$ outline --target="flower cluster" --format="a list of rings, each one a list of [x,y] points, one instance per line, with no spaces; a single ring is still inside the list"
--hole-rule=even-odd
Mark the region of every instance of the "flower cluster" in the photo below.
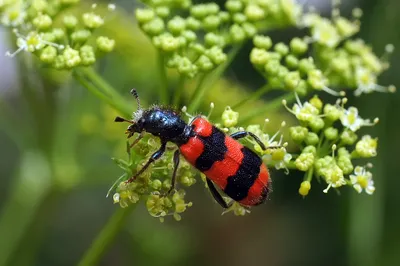
[[[23,51],[31,53],[38,57],[41,62],[57,69],[70,69],[79,66],[88,66],[94,64],[98,56],[113,50],[115,44],[114,40],[105,36],[95,36],[95,30],[104,24],[104,17],[100,15],[96,12],[96,4],[92,6],[92,11],[79,15],[75,15],[71,7],[79,3],[79,0],[58,0],[54,1],[36,0],[28,0],[24,1],[12,0],[0,2],[0,23],[5,26],[13,28],[17,39],[16,43],[18,48],[14,53],[7,52],[7,55],[12,57]],[[109,4],[108,10],[114,10],[116,6]]]
[[[394,92],[395,88],[393,85],[386,87],[377,84],[377,77],[389,67],[388,56],[394,49],[392,45],[387,45],[385,54],[380,58],[374,54],[371,48],[360,39],[351,39],[359,31],[360,25],[359,18],[362,14],[358,8],[354,10],[352,20],[340,16],[339,8],[335,8],[331,19],[325,18],[314,12],[306,13],[301,17],[301,21],[297,24],[300,29],[304,27],[310,29],[310,35],[300,38],[296,37],[292,39],[288,45],[281,43],[274,44],[268,36],[258,35],[253,38],[254,47],[250,55],[250,60],[256,69],[267,79],[270,88],[294,90],[301,96],[313,90],[322,90],[336,96],[344,95],[343,89],[352,89],[356,96],[374,91],[385,92]]]
[[[362,126],[372,126],[379,122],[377,118],[372,121],[360,117],[357,108],[353,107],[345,108],[347,102],[346,98],[338,100],[336,104],[324,104],[316,95],[308,101],[302,104],[297,97],[297,102],[290,110],[285,101],[284,104],[289,111],[294,114],[300,125],[291,127],[289,131],[291,139],[301,148],[301,153],[295,156],[295,167],[299,170],[305,172],[304,180],[299,189],[301,195],[306,196],[311,188],[311,181],[314,175],[317,179],[322,179],[327,183],[327,187],[324,191],[326,194],[330,188],[337,188],[347,185],[352,185],[359,193],[364,189],[368,194],[372,194],[374,190],[372,178],[372,174],[366,170],[366,166],[358,166],[354,167],[354,160],[361,158],[371,158],[377,155],[377,139],[365,134],[360,139],[357,133]]]
[[[256,35],[258,31],[266,26],[270,27],[286,25],[293,25],[297,23],[301,10],[292,0],[258,0],[254,1],[236,0],[230,0],[226,2],[223,10],[215,3],[200,4],[192,5],[189,0],[165,1],[145,1],[148,7],[136,10],[136,18],[143,32],[151,38],[153,44],[165,58],[166,66],[177,70],[182,76],[193,77],[200,73],[207,73],[227,61],[227,54],[223,51],[229,46],[239,44]]]

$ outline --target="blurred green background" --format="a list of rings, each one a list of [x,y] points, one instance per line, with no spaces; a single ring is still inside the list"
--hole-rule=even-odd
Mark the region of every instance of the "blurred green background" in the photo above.
[[[274,191],[267,204],[252,209],[251,214],[244,217],[235,217],[230,214],[221,216],[221,208],[212,199],[200,181],[188,190],[187,198],[195,204],[184,213],[180,223],[168,218],[163,223],[149,216],[142,203],[135,209],[102,259],[99,265],[350,265],[400,265],[400,212],[398,207],[400,182],[399,174],[400,126],[400,94],[371,94],[356,98],[350,96],[350,103],[358,107],[363,117],[380,117],[380,125],[368,129],[370,134],[379,138],[379,156],[373,160],[373,173],[377,190],[373,196],[359,195],[350,188],[343,189],[341,195],[323,193],[324,185],[315,185],[304,200],[297,192],[302,176],[294,171],[287,176],[271,169]],[[1,93],[1,100],[10,106],[12,118],[0,122],[0,265],[75,265],[109,218],[120,207],[104,196],[121,171],[109,158],[124,156],[125,126],[112,123],[115,112],[76,83],[70,81],[68,75],[35,67],[35,63],[19,58],[2,60],[2,68],[15,67],[18,82]],[[130,1],[120,1],[115,4],[126,8],[116,16],[112,17],[104,30],[117,41],[117,50],[99,61],[97,71],[129,100],[129,88],[138,88],[145,107],[157,97],[155,54],[149,42],[135,26],[133,15],[134,4]],[[347,0],[342,9],[344,15],[357,5],[363,9],[361,37],[379,53],[388,42],[400,47],[399,14],[400,2],[396,0],[362,0],[351,3]],[[202,111],[207,112],[207,101],[214,101],[221,110],[228,103],[225,99],[238,99],[238,88],[230,90],[230,86],[242,86],[249,90],[259,87],[263,81],[253,69],[248,61],[251,43],[242,49],[226,75],[223,87],[208,96]],[[394,52],[391,67],[380,79],[379,84],[400,84],[398,53]],[[303,33],[291,30],[270,33],[273,40],[288,40]],[[36,87],[54,88],[48,95],[31,93]],[[35,99],[51,99],[41,106],[35,105]],[[282,115],[285,111],[269,115],[270,119]],[[222,101],[221,89],[227,94]],[[19,131],[22,135],[6,133]],[[322,9],[324,1],[317,1]],[[327,15],[330,3],[326,1]],[[51,152],[51,160],[46,159]]]

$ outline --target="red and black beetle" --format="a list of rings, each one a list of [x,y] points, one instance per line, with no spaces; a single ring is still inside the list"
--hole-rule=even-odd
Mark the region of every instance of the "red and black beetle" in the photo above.
[[[247,136],[252,137],[260,146],[265,151],[265,146],[257,136],[250,132],[242,131],[227,135],[204,118],[200,116],[195,117],[188,125],[176,111],[157,106],[145,110],[141,108],[137,92],[133,88],[131,92],[137,100],[138,108],[134,115],[132,120],[116,117],[115,122],[127,122],[131,124],[127,129],[128,139],[136,133],[140,134],[130,146],[134,146],[143,136],[146,131],[161,139],[161,146],[150,158],[147,162],[136,174],[126,181],[128,183],[133,181],[147,169],[149,165],[161,157],[165,151],[167,142],[172,142],[178,146],[173,158],[174,164],[170,193],[174,188],[176,181],[176,174],[181,154],[192,165],[207,176],[207,183],[214,198],[224,209],[229,207],[214,185],[218,186],[227,196],[245,206],[255,206],[264,202],[270,189],[270,180],[267,168],[260,157],[250,149],[236,141]]]

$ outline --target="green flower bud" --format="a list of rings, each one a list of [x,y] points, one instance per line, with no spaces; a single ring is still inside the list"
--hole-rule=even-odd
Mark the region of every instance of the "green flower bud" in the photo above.
[[[57,55],[53,63],[53,67],[56,69],[61,70],[65,68],[65,59],[63,55]]]
[[[283,161],[285,157],[286,153],[287,155],[286,149],[282,148],[278,148],[280,149],[276,149],[272,150],[271,157],[272,160],[275,161]],[[259,146],[258,143],[257,145]]]
[[[196,64],[200,70],[200,71],[207,72],[211,71],[215,66],[214,65],[210,59],[206,56],[205,55],[201,55],[196,62]]]
[[[158,179],[156,179],[152,181],[151,185],[153,189],[158,191],[160,190],[162,186],[162,182]]]
[[[68,68],[72,68],[77,66],[80,65],[81,61],[81,58],[78,51],[70,47],[66,47],[63,52],[63,56],[65,60],[65,66]]]
[[[348,129],[345,129],[342,133],[340,137],[341,138],[341,142],[346,145],[352,145],[357,141],[358,137],[356,133]]]
[[[47,1],[43,0],[33,0],[32,3],[32,8],[39,13],[43,11],[47,8],[48,4]],[[2,3],[1,1],[0,7],[3,7],[4,0]]]
[[[191,30],[195,31],[199,29],[201,26],[201,22],[198,20],[192,17],[188,17],[186,20],[186,27]]]
[[[144,23],[142,27],[144,31],[145,32],[151,36],[159,35],[163,32],[165,28],[165,24],[163,20],[160,18],[154,18],[154,19],[146,23]]]
[[[292,71],[284,75],[284,84],[287,89],[292,90],[294,91],[297,87],[301,80],[300,73],[297,71]]]
[[[222,49],[216,46],[213,47],[205,51],[205,53],[212,61],[215,65],[219,65],[223,63],[227,60],[227,55],[224,53],[223,53]]]
[[[96,60],[96,59],[93,47],[89,45],[85,45],[80,48],[80,56],[82,60],[82,65],[88,66],[94,64]]]
[[[171,187],[171,180],[169,179],[165,179],[163,182],[162,188],[166,190],[169,190]],[[177,193],[174,194],[174,195],[175,196]]]
[[[196,179],[187,175],[183,175],[182,177],[181,175],[180,182],[180,183],[186,186],[192,186],[195,182],[196,184]]]
[[[246,37],[246,35],[243,29],[237,24],[235,24],[230,27],[230,36],[232,40],[232,42],[237,43],[243,42]]]
[[[159,48],[165,52],[171,52],[176,51],[179,47],[179,40],[176,38],[168,34],[164,34],[164,35],[159,36],[159,38],[153,38],[156,40],[158,39],[160,44]]]
[[[245,33],[248,38],[251,38],[257,34],[257,30],[256,26],[251,23],[246,22],[242,24],[242,27]]]
[[[98,28],[104,24],[104,20],[98,15],[97,15],[92,12],[90,13],[84,13],[82,16],[83,24],[87,27],[91,29],[95,29]]]
[[[310,102],[310,104],[317,108],[320,111],[322,109],[323,103],[316,94],[315,96],[314,94],[313,98],[311,98],[309,102]]]
[[[278,74],[278,72],[281,66],[279,60],[270,60],[265,65],[264,69],[268,75],[273,76],[279,75]],[[280,79],[278,79],[278,83],[280,84],[281,83]],[[271,80],[270,81],[271,83]]]
[[[307,196],[311,188],[311,183],[308,181],[303,181],[300,186],[299,191],[298,189],[299,194],[303,196]]]
[[[300,143],[304,141],[308,134],[308,129],[305,127],[297,126],[293,126],[295,127],[290,127],[289,132],[290,138],[297,143]]]
[[[160,6],[155,8],[155,12],[157,15],[158,16],[165,19],[166,18],[170,15],[170,8],[166,6]],[[154,18],[154,17],[150,19],[150,20]]]
[[[285,66],[281,65],[278,70],[278,74],[277,72],[278,78],[283,79],[284,79],[289,75],[289,71]],[[296,74],[292,74],[291,77],[292,78],[296,78]],[[299,84],[300,80],[301,79],[297,80],[297,84]]]
[[[271,48],[272,46],[272,41],[270,37],[261,35],[256,35],[253,39],[253,44],[258,48],[264,49],[267,50]]]
[[[335,21],[336,27],[339,33],[342,37],[347,38],[355,34],[359,31],[359,25],[355,23],[353,23],[347,19],[343,17],[339,17],[335,19]]]
[[[43,15],[38,15],[38,16],[34,18],[32,22],[35,27],[39,30],[45,30],[52,26],[52,20],[50,16],[45,14],[41,14]]]
[[[78,22],[78,20],[76,16],[72,15],[65,15],[63,18],[63,23],[67,29],[73,29],[77,26]]]
[[[55,40],[62,40],[65,36],[65,31],[63,29],[59,28],[53,28],[52,33],[53,37],[54,35]]]
[[[151,21],[155,18],[155,14],[153,10],[151,9],[145,9],[137,8],[135,11],[136,18],[139,24],[143,24]]]
[[[376,151],[378,143],[377,142],[377,138],[373,139],[371,136],[367,135],[364,135],[361,140],[356,143],[356,148],[355,150],[360,157],[367,158],[374,157],[377,155],[377,151]]]
[[[285,57],[285,62],[288,67],[288,68],[293,69],[297,69],[299,62],[299,60],[293,55],[290,54]]]
[[[186,40],[189,43],[194,42],[197,38],[197,37],[196,33],[190,30],[187,30],[183,32],[182,35]]]
[[[201,19],[208,15],[208,10],[206,4],[197,4],[199,5],[195,5],[190,8],[190,12],[191,16],[192,16],[197,19]]]
[[[197,74],[198,68],[198,67],[191,62],[189,58],[185,57],[182,57],[178,64],[178,68],[177,69],[179,73],[187,76],[191,78],[192,78]]]
[[[229,107],[226,107],[222,115],[222,121],[224,126],[227,127],[233,127],[237,124],[239,116],[239,113],[234,111],[228,106]]]
[[[229,22],[230,18],[230,14],[228,12],[224,11],[220,11],[218,14],[219,18],[220,18],[221,22]]]
[[[246,17],[247,17],[249,21],[257,21],[262,20],[265,16],[265,11],[257,5],[255,4],[249,4],[245,9],[244,13]]]
[[[334,121],[338,120],[341,116],[342,114],[342,112],[337,106],[329,104],[326,104],[324,107],[324,114],[325,114],[327,119],[333,122]]]
[[[329,140],[335,140],[338,136],[338,129],[331,127],[330,127],[326,129],[325,128],[324,133],[325,137]]]
[[[343,156],[339,156],[338,161],[337,159],[337,164],[339,167],[343,172],[343,174],[347,174],[345,175],[352,173],[354,167],[351,161],[350,156],[349,157]]]
[[[253,48],[250,54],[250,62],[255,65],[260,66],[264,66],[267,62],[269,58],[269,56],[267,52],[263,49],[255,48]]]
[[[203,24],[202,24],[205,30],[210,31],[214,30],[218,28],[221,22],[220,17],[216,15],[209,15],[203,19]]]
[[[281,42],[279,43],[278,43],[274,46],[274,50],[283,56],[287,55],[289,52],[289,47],[285,44]]]
[[[313,132],[309,132],[307,135],[306,140],[305,138],[305,143],[308,145],[312,145],[314,146],[318,144],[319,140],[319,138],[317,134]]]
[[[290,42],[290,48],[293,53],[297,55],[301,55],[308,51],[308,44],[304,41],[301,39],[297,37],[294,37]]]
[[[115,44],[115,40],[109,38],[104,36],[99,36],[96,40],[97,47],[100,51],[105,52],[111,52],[114,48]]]
[[[315,65],[312,57],[308,57],[310,58],[305,58],[300,60],[299,63],[299,70],[304,74],[306,74],[311,71],[315,69]]]
[[[225,3],[225,7],[229,12],[233,13],[240,12],[243,8],[243,3],[241,1],[237,0],[229,0]]]
[[[213,3],[208,3],[207,5],[206,3],[207,13],[210,14],[217,14],[220,10],[219,6],[217,5],[219,4]]]
[[[308,72],[308,82],[313,89],[320,90],[324,88],[325,86],[326,79],[323,75],[322,71],[320,70],[315,69]]]
[[[198,43],[191,43],[193,44],[189,44],[189,48],[190,48],[195,52],[200,53],[198,54],[202,54],[206,52],[206,49],[202,44]]]
[[[223,36],[217,34],[212,32],[208,32],[204,37],[204,39],[206,46],[210,47],[217,46],[223,47],[225,45],[225,41],[223,37]]]
[[[57,54],[57,50],[55,47],[51,46],[47,46],[41,51],[40,56],[40,60],[45,63],[49,64],[53,63],[56,58]]]
[[[77,43],[83,43],[87,41],[91,35],[91,32],[89,30],[83,29],[84,30],[79,30],[72,33],[71,36],[71,40]]]
[[[302,151],[302,153],[311,153],[315,155],[317,154],[316,147],[314,146],[309,145],[305,147]]]
[[[311,129],[315,132],[317,132],[321,130],[324,126],[325,124],[323,119],[319,117],[315,117],[309,121],[309,125]]]
[[[314,163],[315,158],[313,153],[306,153],[302,152],[299,157],[295,160],[295,167],[301,171],[306,171],[310,169]]]
[[[239,25],[247,21],[247,17],[243,14],[241,13],[237,13],[233,14],[232,18],[233,22],[239,24]]]
[[[171,33],[175,35],[179,35],[181,32],[185,30],[186,26],[186,22],[182,17],[176,16],[170,20],[167,24],[167,26]]]

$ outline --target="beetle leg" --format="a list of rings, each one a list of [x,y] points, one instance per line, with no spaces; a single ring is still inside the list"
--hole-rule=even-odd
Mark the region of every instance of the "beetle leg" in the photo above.
[[[173,161],[174,163],[174,168],[172,177],[171,182],[171,186],[167,193],[168,196],[175,188],[176,182],[176,178],[177,170],[179,166],[180,160],[180,154],[179,150],[176,150],[174,153]]]
[[[244,131],[238,131],[240,132],[236,132],[230,135],[233,138],[237,140],[245,137],[249,135],[250,136],[256,141],[263,150],[265,150],[267,149],[260,139],[253,133],[252,132]]]
[[[222,196],[215,187],[213,183],[210,179],[206,178],[207,184],[211,193],[214,198],[216,202],[220,204],[222,208],[227,209],[232,205],[233,201],[231,201],[228,205],[226,202],[223,198]]]
[[[152,163],[161,157],[165,151],[166,147],[166,142],[162,142],[164,143],[161,143],[161,147],[155,152],[152,155],[145,165],[134,175],[126,181],[124,182],[129,183],[131,183],[132,182],[146,170],[150,165]]]

